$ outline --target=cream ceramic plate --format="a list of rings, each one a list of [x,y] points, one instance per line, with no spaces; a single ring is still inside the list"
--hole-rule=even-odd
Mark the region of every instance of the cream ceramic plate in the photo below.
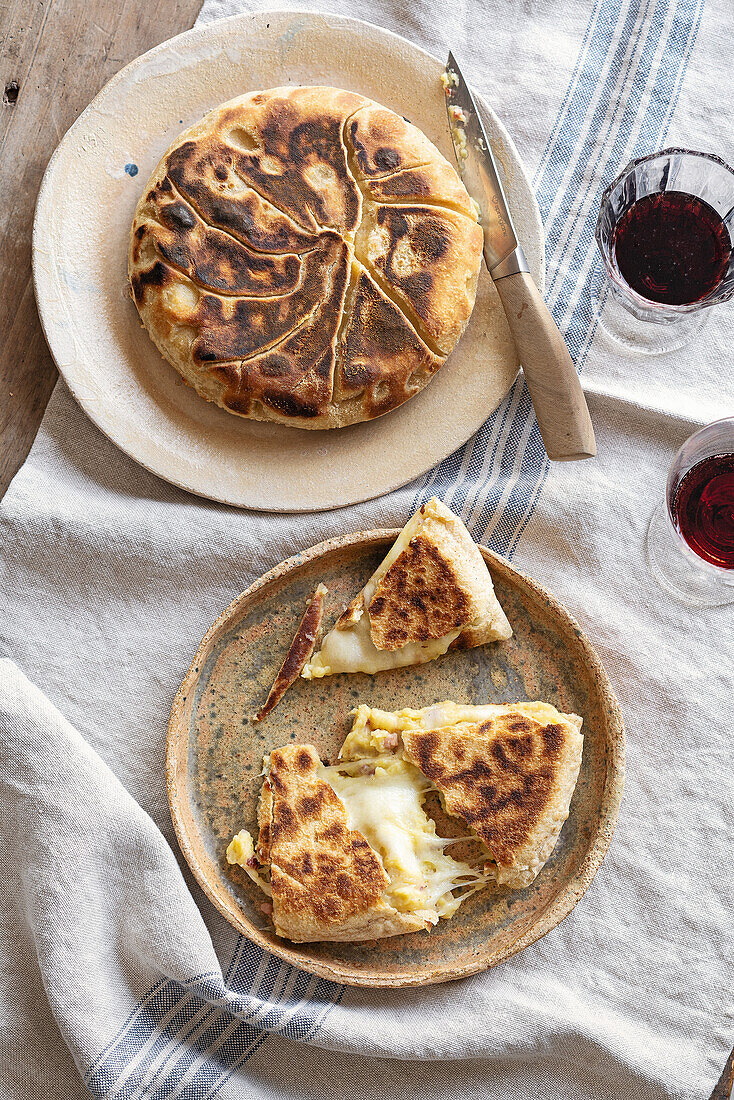
[[[607,850],[619,810],[624,774],[624,734],[618,705],[597,654],[576,623],[549,593],[489,550],[481,549],[515,634],[508,642],[452,652],[429,664],[377,674],[340,675],[313,681],[298,680],[271,714],[256,726],[246,718],[263,703],[304,609],[304,601],[320,580],[328,586],[324,627],[328,629],[349,599],[362,587],[399,533],[394,530],[365,532],[331,540],[289,559],[261,578],[226,609],[204,638],[176,697],[169,724],[166,777],[173,822],[181,849],[203,890],[232,925],[262,947],[308,971],[353,985],[390,986],[430,984],[458,978],[493,966],[538,940],[569,913],[590,883]],[[225,851],[231,836],[245,826],[255,833],[263,754],[292,740],[310,742],[332,762],[352,723],[350,710],[361,701],[388,710],[422,706],[448,698],[467,703],[541,699],[584,717],[583,762],[569,812],[553,854],[536,881],[525,890],[487,889],[467,900],[452,920],[442,921],[432,930],[367,942],[294,944],[277,937],[262,909],[265,898],[241,869],[226,864]]]
[[[162,359],[141,325],[127,291],[126,261],[128,229],[143,185],[172,140],[211,108],[249,90],[292,84],[334,84],[376,99],[414,121],[453,163],[440,76],[444,64],[396,35],[357,20],[294,12],[275,12],[239,16],[189,31],[141,56],[116,75],[68,131],[48,166],[38,199],[33,238],[35,292],[45,335],[63,378],[92,421],[127,454],[159,476],[192,492],[234,505],[271,511],[303,511],[328,509],[378,496],[410,481],[454,451],[475,432],[507,393],[517,371],[516,353],[491,281],[484,270],[472,320],[460,344],[428,388],[397,410],[370,423],[333,431],[306,431],[240,419],[201,400]],[[504,174],[510,204],[531,267],[541,288],[544,280],[543,237],[538,208],[514,146],[496,117],[486,112],[490,135]]]

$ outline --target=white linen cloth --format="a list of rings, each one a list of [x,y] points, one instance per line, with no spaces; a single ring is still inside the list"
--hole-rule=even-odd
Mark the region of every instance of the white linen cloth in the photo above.
[[[98,433],[59,383],[31,454],[0,506],[1,549],[0,684],[0,959],[0,1093],[3,1097],[236,1098],[486,1098],[707,1100],[734,1041],[731,805],[731,609],[685,610],[655,586],[644,561],[644,532],[675,450],[695,427],[734,410],[731,364],[732,309],[718,306],[694,345],[660,359],[625,353],[598,329],[592,289],[599,270],[592,232],[601,189],[633,154],[675,143],[734,157],[725,89],[733,47],[728,0],[579,0],[556,4],[365,0],[350,11],[404,34],[440,56],[454,48],[471,79],[497,108],[534,176],[548,235],[549,301],[582,370],[598,440],[597,461],[547,467],[523,386],[519,386],[473,442],[420,481],[384,499],[334,513],[294,516],[247,514],[189,496],[138,468]],[[579,620],[598,648],[620,698],[628,730],[628,777],[621,818],[609,853],[589,892],[563,924],[515,959],[460,983],[409,991],[352,990],[313,979],[263,954],[228,928],[194,884],[175,846],[163,784],[165,722],[176,689],[203,632],[236,593],[294,550],[345,531],[403,523],[418,500],[436,492],[464,516],[473,532],[551,588]],[[206,0],[202,20],[243,10],[237,0]]]

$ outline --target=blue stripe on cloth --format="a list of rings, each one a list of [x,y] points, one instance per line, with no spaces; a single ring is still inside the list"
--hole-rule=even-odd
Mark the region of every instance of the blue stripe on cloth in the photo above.
[[[164,982],[143,1000],[85,1079],[92,1095],[133,1100],[150,1097],[160,1100],[176,1095],[210,1095],[200,1089],[202,1072],[216,1084],[231,1073],[234,1063],[249,1057],[269,1033],[276,1032],[296,1041],[307,1039],[343,992],[342,987],[300,971],[265,953],[242,937],[235,948],[240,959],[227,987],[218,975],[209,975],[192,983]]]
[[[596,216],[602,191],[628,160],[663,145],[679,95],[687,65],[694,47],[706,0],[679,0],[667,14],[667,33],[661,44],[665,50],[652,82],[650,70],[640,74],[640,68],[649,63],[651,43],[635,74],[634,84],[647,87],[647,101],[645,109],[637,120],[631,119],[628,106],[633,96],[624,96],[625,111],[611,155],[597,165],[594,196],[589,215],[582,226],[574,258],[576,264],[585,257],[592,257],[580,286],[577,279],[575,302],[569,314],[573,276],[569,273],[562,285],[560,299],[550,303],[554,315],[568,343],[578,369],[582,370],[594,337],[603,303],[594,300],[591,287],[599,277],[601,264],[594,243]],[[521,516],[507,545],[507,555],[511,557],[531,517],[550,468],[545,458],[542,471],[530,496],[528,507]],[[624,141],[625,132],[629,132],[636,120],[639,126],[637,136],[629,148]]]
[[[598,320],[590,289],[598,271],[593,233],[601,188],[628,158],[658,145],[663,139],[696,36],[703,0],[679,0],[673,7],[669,0],[598,0],[589,19],[594,32],[584,40],[561,112],[566,116],[554,126],[534,183],[546,227],[549,277],[549,303],[579,370],[583,368]],[[418,484],[415,505],[436,491],[456,507],[477,536],[511,558],[534,509],[549,467],[523,378],[515,382],[521,398],[513,391],[474,438]],[[481,466],[484,477],[472,480],[472,473]]]
[[[585,362],[599,316],[592,302],[591,287],[597,273],[593,235],[600,190],[626,159],[660,145],[669,125],[699,26],[704,0],[595,0],[571,78],[539,165],[534,185],[546,226],[550,305],[580,370]],[[161,981],[147,993],[90,1068],[85,1080],[93,1096],[126,1100],[202,1100],[215,1096],[232,1074],[274,1033],[303,1042],[315,1034],[345,988],[289,967],[240,936],[224,980],[219,972],[199,975],[187,982]],[[436,493],[465,517],[476,535],[511,557],[537,503],[549,468],[526,386],[521,378],[475,437],[418,482],[414,506]]]
[[[601,42],[601,38],[595,40],[592,35],[596,29],[599,15],[603,7],[604,0],[596,0],[579,50],[574,69],[563,100],[558,110],[554,124],[550,132],[533,181],[536,188],[539,177],[546,167],[549,161],[560,131],[568,124],[569,108],[571,100],[578,86],[578,80],[586,61],[589,42],[594,42],[598,46]]]

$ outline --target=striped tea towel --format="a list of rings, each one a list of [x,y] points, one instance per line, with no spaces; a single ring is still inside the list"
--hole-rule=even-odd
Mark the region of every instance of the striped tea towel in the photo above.
[[[732,54],[730,0],[568,0],[562,5],[475,0],[447,6],[434,0],[365,0],[350,11],[403,34],[442,58],[452,47],[473,83],[498,110],[533,174],[547,232],[548,299],[583,375],[598,439],[598,461],[550,467],[521,381],[474,439],[418,482],[384,499],[330,514],[287,516],[242,513],[188,496],[133,465],[93,428],[59,384],[31,454],[0,507],[0,651],[0,861],[3,902],[0,929],[0,1095],[22,1100],[46,1097],[174,1100],[401,1097],[707,1100],[734,1041],[731,839],[731,612],[685,610],[656,588],[644,564],[643,535],[674,451],[695,427],[733,409],[730,308],[714,309],[696,345],[660,359],[625,353],[598,328],[600,266],[592,238],[601,189],[633,155],[672,143],[734,156],[727,84]],[[348,990],[292,969],[237,936],[209,905],[177,855],[162,780],[165,727],[173,694],[203,632],[237,592],[292,551],[345,531],[402,524],[417,503],[434,493],[463,515],[473,533],[547,584],[579,619],[601,652],[621,700],[628,727],[628,779],[623,811],[610,853],[587,895],[559,929],[493,971],[450,985],[405,991]],[[205,0],[202,21],[245,9],[237,0]]]

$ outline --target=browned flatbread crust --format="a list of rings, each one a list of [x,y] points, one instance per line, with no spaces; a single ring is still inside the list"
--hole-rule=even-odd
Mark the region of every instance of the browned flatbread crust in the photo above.
[[[532,882],[549,857],[568,812],[581,761],[583,738],[570,716],[545,724],[509,706],[507,712],[480,723],[467,723],[430,730],[406,729],[401,734],[406,756],[437,787],[447,812],[462,819],[486,846],[496,867],[498,881],[514,887],[523,887]]]
[[[461,520],[435,497],[420,507],[416,530],[407,547],[392,564],[379,582],[368,608],[371,639],[378,649],[395,650],[409,642],[425,642],[462,628],[451,647],[469,647],[510,636],[511,630],[495,596],[490,575],[477,547]]]
[[[472,311],[474,275],[463,258],[474,254],[478,241],[476,223],[465,214],[446,209],[402,204],[367,206],[354,244],[358,260],[373,271],[383,287],[427,343],[440,356],[448,355],[462,333]]]
[[[475,611],[472,600],[450,560],[443,556],[435,542],[425,535],[419,534],[412,538],[408,546],[399,556],[381,580],[369,605],[370,633],[376,647],[383,650],[396,650],[410,641],[423,642],[433,638],[440,638],[472,621]]]
[[[264,783],[259,810],[260,837],[258,843],[259,860],[270,867],[274,926],[277,934],[299,943],[323,940],[354,940],[392,935],[425,926],[409,914],[398,913],[383,897],[390,882],[381,861],[361,832],[349,828],[347,810],[329,783],[317,775],[320,763],[316,749],[310,745],[291,745],[271,752],[269,776]]]
[[[435,147],[421,131],[399,115],[374,102],[369,102],[349,120],[348,131],[350,162],[372,198],[379,202],[407,202],[438,197],[445,206],[476,220],[476,208],[452,165],[442,157],[437,157]]]
[[[130,238],[129,273],[133,296],[142,320],[161,353],[203,397],[238,415],[310,428],[336,427],[382,415],[425,387],[461,336],[473,308],[482,249],[482,234],[473,205],[453,168],[418,129],[372,100],[335,88],[291,87],[251,93],[223,105],[180,136],[163,157],[138,202]]]
[[[324,609],[324,598],[327,593],[326,587],[321,582],[307,602],[307,606],[291,643],[287,654],[276,677],[263,706],[253,718],[255,722],[261,721],[276,707],[290,686],[298,679],[305,664],[312,655],[321,626]]]
[[[351,422],[355,419],[372,419],[396,407],[423,388],[442,364],[443,359],[431,351],[392,300],[385,295],[369,272],[354,260],[351,290],[351,313],[342,319],[343,334],[340,344],[341,367],[335,377],[334,398],[344,417]]]

